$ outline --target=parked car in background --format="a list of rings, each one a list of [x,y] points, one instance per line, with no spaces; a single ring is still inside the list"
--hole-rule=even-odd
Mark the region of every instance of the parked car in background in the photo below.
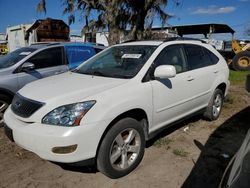
[[[19,145],[35,153],[44,159],[57,162],[72,163],[83,161],[81,164],[85,163],[96,162],[97,168],[106,175],[112,178],[118,178],[126,175],[138,166],[144,155],[145,141],[151,138],[166,126],[199,112],[204,114],[205,119],[215,120],[219,117],[222,107],[224,97],[227,93],[229,85],[229,69],[223,57],[210,45],[201,42],[201,41],[174,38],[166,41],[145,41],[125,43],[108,48],[87,61],[73,71],[30,83],[20,90],[15,96],[11,106],[4,113],[5,131],[10,140],[14,141]]]
[[[33,81],[46,77],[62,73],[75,68],[80,64],[94,55],[104,49],[104,47],[86,43],[36,43],[28,47],[24,47],[16,50],[0,58],[0,126],[2,122],[3,113],[10,103],[15,93],[26,84]]]

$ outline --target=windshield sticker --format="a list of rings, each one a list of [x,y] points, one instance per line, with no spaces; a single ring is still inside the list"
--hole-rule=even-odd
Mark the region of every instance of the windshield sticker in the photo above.
[[[22,52],[18,55],[26,55],[26,56],[30,54],[32,52]]]
[[[125,54],[121,57],[124,58],[132,58],[137,59],[141,57],[143,55],[141,54]]]

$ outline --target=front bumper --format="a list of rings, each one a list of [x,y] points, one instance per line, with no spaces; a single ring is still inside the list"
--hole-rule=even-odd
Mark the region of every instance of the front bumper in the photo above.
[[[12,111],[8,108],[4,115],[4,121],[6,125],[6,129],[12,134],[12,137],[16,144],[17,144],[23,148],[32,152],[44,159],[56,162],[68,163],[72,163],[90,159],[95,157],[100,139],[103,133],[109,122],[108,120],[94,123],[81,125],[76,127],[63,127],[59,126],[47,125],[39,123],[30,123],[24,122],[16,118]],[[57,147],[66,147],[72,145],[78,145],[75,151],[71,153],[63,154],[59,154],[52,152],[52,148]],[[10,136],[7,137],[11,138]]]

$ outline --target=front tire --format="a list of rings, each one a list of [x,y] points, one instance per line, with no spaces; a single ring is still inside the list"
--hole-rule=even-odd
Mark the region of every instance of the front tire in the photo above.
[[[224,97],[223,93],[220,89],[216,89],[214,92],[214,93],[209,103],[203,116],[204,116],[205,119],[212,121],[218,119],[219,116],[221,112],[224,99]]]
[[[145,144],[145,137],[143,128],[141,124],[137,120],[129,118],[122,119],[112,126],[105,136],[99,148],[97,159],[97,166],[98,170],[107,176],[111,178],[119,178],[128,174],[138,166],[142,159],[144,154]]]

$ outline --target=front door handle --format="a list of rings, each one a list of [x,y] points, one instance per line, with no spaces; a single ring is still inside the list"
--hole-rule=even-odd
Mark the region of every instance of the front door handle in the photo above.
[[[188,76],[187,79],[187,81],[191,81],[195,79],[191,76]]]
[[[57,71],[54,73],[55,75],[63,73],[65,71]]]

